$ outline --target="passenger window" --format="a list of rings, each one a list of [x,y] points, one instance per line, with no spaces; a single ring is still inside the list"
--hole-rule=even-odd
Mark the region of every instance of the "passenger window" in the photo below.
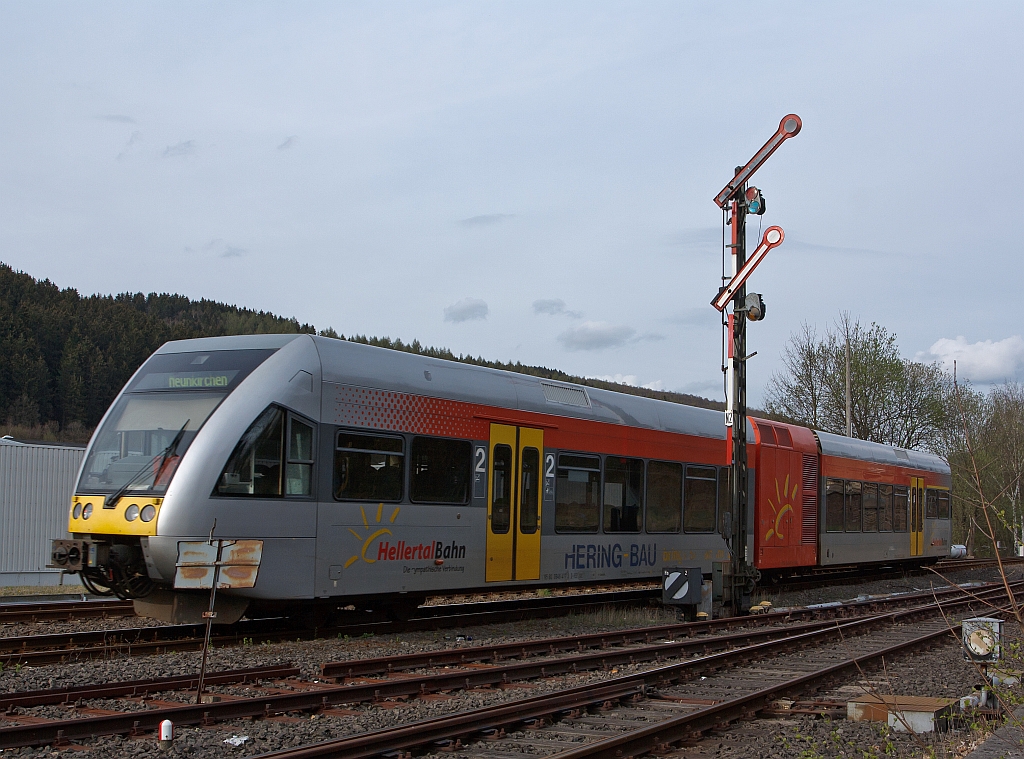
[[[861,532],[861,509],[862,501],[861,482],[847,481],[846,488],[845,532]]]
[[[843,480],[833,479],[826,479],[826,532],[842,532],[844,528],[844,510],[845,484]]]
[[[604,531],[611,533],[635,533],[640,531],[642,526],[643,483],[643,461],[639,459],[632,459],[616,457],[606,457],[605,464],[604,504]]]
[[[647,468],[647,503],[646,532],[651,533],[678,533],[681,528],[682,502],[682,465],[677,463],[650,461]]]
[[[937,519],[939,511],[938,502],[938,491],[930,488],[926,492],[926,517],[930,519]]]
[[[411,445],[412,471],[410,487],[412,501],[425,503],[464,504],[468,499],[471,466],[472,462],[471,444],[467,441],[436,438],[414,437]]]
[[[707,533],[714,532],[716,523],[717,488],[717,469],[708,467],[687,466],[684,499],[684,531],[691,533]]]
[[[309,496],[312,492],[312,470],[314,459],[314,426],[290,415],[280,408],[272,405],[262,413],[243,435],[237,444],[219,478],[215,492],[219,495],[248,495],[260,497]]]
[[[878,518],[880,531],[893,531],[893,485],[882,484],[878,486]]]
[[[535,534],[539,525],[539,489],[540,453],[536,448],[528,447],[522,450],[522,489],[520,501],[520,531],[524,534]]]
[[[893,516],[893,529],[897,532],[906,532],[908,528],[908,521],[907,514],[909,497],[908,488],[904,486],[895,486],[893,492],[894,494],[893,499],[894,503]]]
[[[594,533],[598,531],[600,524],[600,461],[598,457],[567,454],[559,454],[556,478],[555,528],[557,532],[573,532]]]
[[[951,506],[950,493],[947,491],[938,491],[938,519],[951,519]]]
[[[864,532],[877,532],[879,528],[878,507],[878,489],[876,484],[870,483],[863,483],[863,528]]]
[[[403,438],[363,434],[355,434],[343,431],[338,433],[334,458],[334,497],[338,500],[400,501],[403,495],[404,465],[404,443]]]

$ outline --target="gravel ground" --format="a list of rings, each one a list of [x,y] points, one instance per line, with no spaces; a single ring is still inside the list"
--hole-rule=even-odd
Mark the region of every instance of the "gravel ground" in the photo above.
[[[107,737],[88,742],[88,750],[73,755],[117,758],[171,756],[207,757],[248,756],[274,749],[357,733],[602,680],[608,674],[590,673],[536,681],[525,687],[472,691],[435,699],[350,707],[348,716],[297,716],[283,720],[264,720],[217,725],[211,728],[181,728],[171,752],[158,752],[153,736],[142,739]],[[268,644],[217,649],[211,653],[210,671],[293,662],[307,678],[315,678],[324,662],[511,641],[673,622],[675,614],[658,609],[627,610],[614,610],[555,619],[437,632]],[[680,756],[750,757],[881,756],[922,756],[923,747],[907,736],[887,736],[878,724],[805,719],[746,722],[680,752]],[[186,652],[0,671],[0,692],[194,673],[198,669],[199,653]],[[977,672],[963,661],[958,647],[947,645],[890,663],[883,683],[875,689],[906,695],[957,696],[967,694],[978,680]],[[775,605],[822,602],[897,591],[921,590],[946,583],[939,578],[926,576],[769,596]],[[994,579],[993,569],[955,573],[950,579],[959,583]],[[972,737],[959,735],[934,746],[938,756],[956,756],[952,749]],[[1,751],[3,757],[64,754],[48,748]],[[864,688],[850,685],[820,696],[847,699]],[[233,736],[249,737],[238,749],[223,742]],[[122,707],[124,702],[89,702],[92,708]],[[70,715],[62,707],[47,707],[47,716]],[[30,626],[35,632],[69,623],[47,623]],[[85,619],[70,629],[96,629]],[[98,627],[107,627],[118,620],[104,620]],[[222,692],[243,692],[229,688],[217,688]],[[627,666],[615,675],[633,671]],[[140,620],[128,618],[136,626]]]

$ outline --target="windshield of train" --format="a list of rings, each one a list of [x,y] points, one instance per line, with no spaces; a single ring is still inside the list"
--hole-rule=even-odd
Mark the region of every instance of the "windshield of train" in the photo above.
[[[165,491],[180,460],[203,424],[225,397],[254,369],[275,351],[271,350],[237,350],[153,355],[146,363],[114,405],[89,449],[77,493],[112,493],[123,488],[127,492],[145,491],[159,494]]]

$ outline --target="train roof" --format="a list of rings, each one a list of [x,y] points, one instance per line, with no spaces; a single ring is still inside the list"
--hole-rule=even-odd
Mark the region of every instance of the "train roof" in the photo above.
[[[899,448],[820,431],[815,431],[823,455],[837,456],[900,467],[913,468],[945,474],[951,473],[948,464],[939,456],[924,452]]]

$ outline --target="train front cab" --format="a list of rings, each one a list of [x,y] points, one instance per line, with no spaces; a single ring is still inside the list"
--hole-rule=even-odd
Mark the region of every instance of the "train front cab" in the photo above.
[[[815,564],[817,559],[819,456],[815,434],[805,428],[752,418],[755,434],[755,452],[754,465],[756,469],[754,507],[754,565],[760,570],[769,572]]]
[[[938,457],[825,433],[817,432],[821,447],[822,502],[819,564],[824,565],[842,565],[870,563],[927,563],[948,555],[951,541],[951,522],[950,475],[947,467]]]

